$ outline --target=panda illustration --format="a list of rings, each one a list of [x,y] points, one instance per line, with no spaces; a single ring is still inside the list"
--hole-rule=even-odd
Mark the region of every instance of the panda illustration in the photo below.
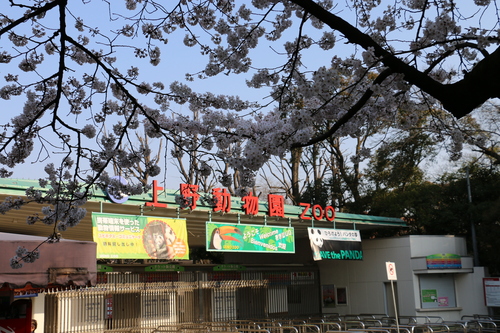
[[[321,260],[320,251],[324,241],[321,232],[321,230],[312,228],[308,228],[309,236],[311,247],[313,254],[313,259],[316,260]]]

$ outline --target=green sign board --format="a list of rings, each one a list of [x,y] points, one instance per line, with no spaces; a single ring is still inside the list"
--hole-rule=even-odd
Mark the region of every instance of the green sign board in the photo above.
[[[232,224],[212,222],[206,222],[206,245],[207,251],[240,252],[284,253],[295,253],[294,232],[294,227],[283,227],[263,225],[237,224]]]
[[[241,265],[235,264],[223,264],[221,265],[215,266],[213,267],[213,271],[242,271],[246,270],[246,267]]]
[[[145,267],[145,271],[148,272],[176,272],[183,271],[186,269],[182,266],[181,266],[173,264],[156,264],[158,265],[153,265]]]
[[[113,270],[114,269],[110,266],[101,264],[97,264],[97,271],[100,272],[112,272]]]

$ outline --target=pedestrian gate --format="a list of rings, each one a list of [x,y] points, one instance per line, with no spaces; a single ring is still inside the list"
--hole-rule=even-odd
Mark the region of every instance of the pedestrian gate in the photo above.
[[[309,271],[243,271],[241,272],[184,272],[142,273],[99,273],[98,284],[90,288],[50,292],[45,294],[45,324],[44,332],[51,333],[141,331],[148,332],[161,325],[201,322],[226,322],[231,320],[314,315],[320,313],[318,273]]]

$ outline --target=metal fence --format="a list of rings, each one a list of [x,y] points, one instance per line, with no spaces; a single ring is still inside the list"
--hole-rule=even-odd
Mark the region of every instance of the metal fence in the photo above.
[[[272,271],[244,271],[240,272],[195,272],[155,273],[100,273],[97,286],[90,288],[49,292],[45,296],[45,333],[114,332],[149,332],[161,326],[169,326],[190,323],[217,322],[228,322],[237,320],[308,315],[320,313],[319,287],[317,274],[312,272]]]

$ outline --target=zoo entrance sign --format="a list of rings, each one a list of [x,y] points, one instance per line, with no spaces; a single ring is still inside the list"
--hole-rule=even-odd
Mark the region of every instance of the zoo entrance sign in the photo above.
[[[325,220],[331,222],[335,220],[336,213],[334,207],[330,206],[322,206],[318,204],[300,203],[301,211],[299,218],[303,220]],[[202,196],[199,191],[199,185],[186,184],[182,183],[180,187],[179,195],[182,209],[196,210],[198,201]],[[230,213],[232,208],[232,198],[227,189],[214,188],[209,195],[213,204],[213,212]],[[283,195],[269,194],[267,198],[267,215],[271,217],[285,217],[285,203]],[[251,193],[241,198],[242,204],[241,208],[246,215],[257,215],[259,212],[259,198]],[[145,202],[146,206],[161,208],[167,208],[167,204],[159,201],[158,193],[164,190],[154,179],[152,190],[152,201]],[[108,193],[109,199],[116,203],[124,203],[128,198],[125,194],[118,198]],[[123,179],[119,178],[122,184],[126,183]]]

